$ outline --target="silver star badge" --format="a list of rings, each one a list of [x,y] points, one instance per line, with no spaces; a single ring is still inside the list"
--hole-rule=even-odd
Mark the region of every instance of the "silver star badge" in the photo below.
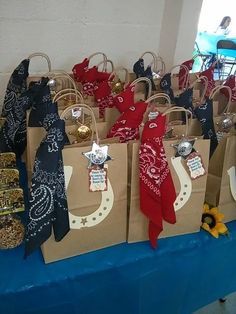
[[[105,162],[111,160],[111,158],[108,154],[108,145],[102,146],[102,147],[97,144],[94,142],[92,146],[92,150],[88,152],[82,154],[89,160],[89,167],[91,167],[95,165],[100,167],[103,168]]]
[[[173,145],[173,146],[176,150],[176,154],[175,157],[182,156],[180,157],[187,158],[192,152],[196,151],[195,150],[193,146],[194,146],[195,139],[191,140],[187,139],[188,138],[184,138],[178,143]]]

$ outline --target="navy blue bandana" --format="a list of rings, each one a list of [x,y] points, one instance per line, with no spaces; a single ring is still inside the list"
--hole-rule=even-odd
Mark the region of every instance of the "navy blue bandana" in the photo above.
[[[64,168],[63,167],[62,151],[65,141],[65,122],[59,118],[58,113],[52,112],[47,114],[43,121],[43,125],[47,132],[46,136],[41,143],[36,153],[35,161],[32,179],[32,186],[30,194],[29,203],[28,221],[26,233],[25,252],[25,258],[29,255],[50,237],[53,229],[54,233],[55,241],[60,241],[70,231],[69,224],[68,207],[65,188]]]
[[[13,72],[9,80],[6,91],[3,105],[2,114],[3,117],[6,117],[9,112],[11,112],[12,109],[16,103],[16,102],[18,98],[22,93],[26,91],[27,87],[27,81],[26,81],[29,74],[28,72],[29,64],[30,59],[26,59],[21,62]]]
[[[175,104],[180,107],[184,108],[192,112],[193,116],[193,119],[195,116],[193,102],[193,89],[191,88],[184,91],[179,95],[174,98],[175,100]],[[182,113],[182,119],[185,123],[186,117],[185,113]]]
[[[217,138],[214,126],[213,115],[213,106],[212,102],[213,101],[208,98],[205,104],[195,108],[195,114],[198,120],[200,121],[202,130],[202,134],[204,139],[210,139],[210,157],[211,157],[215,150],[218,144]]]
[[[153,80],[153,75],[152,71],[151,66],[147,66],[146,70],[145,71],[144,64],[144,59],[140,58],[133,66],[133,71],[136,75],[136,78],[143,77],[148,77],[146,78],[150,79],[152,86],[152,90],[156,90],[156,87]],[[146,95],[148,92],[148,84],[146,84]]]
[[[7,111],[6,121],[0,131],[0,152],[15,152],[18,158],[20,157],[24,151],[26,146],[26,112],[32,105],[37,94],[41,89],[44,82],[40,81],[41,82],[32,83],[28,90],[22,93],[17,99],[13,106],[12,106],[11,110]]]
[[[168,74],[165,74],[162,78],[160,82],[160,87],[170,98],[172,103],[176,102],[175,101],[174,95],[173,91],[171,87],[171,73],[166,73]]]

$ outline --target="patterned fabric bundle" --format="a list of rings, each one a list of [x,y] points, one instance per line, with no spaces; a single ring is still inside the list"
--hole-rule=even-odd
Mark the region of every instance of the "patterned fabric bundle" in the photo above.
[[[2,114],[3,117],[6,117],[9,112],[11,112],[18,98],[21,94],[27,90],[27,84],[26,80],[29,74],[28,72],[29,66],[29,59],[26,59],[21,62],[13,72],[9,80],[7,87],[3,105]]]
[[[135,140],[139,139],[139,127],[143,119],[143,116],[147,108],[147,103],[143,102],[138,102],[133,105],[134,106],[129,107],[126,111],[122,113],[109,132],[107,136],[108,138],[115,137],[119,137],[121,143],[126,142],[130,140]]]
[[[208,81],[207,89],[206,94],[206,96],[209,96],[212,90],[215,86],[214,75],[214,66],[212,66],[210,67],[206,70],[200,73],[200,77],[202,76],[207,77]]]
[[[125,112],[128,108],[134,105],[134,96],[135,86],[134,86],[128,85],[125,90],[119,94],[114,97],[113,101],[114,105],[119,111],[121,113]]]
[[[165,74],[162,78],[160,82],[160,87],[170,98],[172,103],[175,103],[173,102],[175,101],[174,94],[173,90],[171,86],[171,73],[166,73],[168,74]]]
[[[149,64],[145,70],[144,64],[144,60],[145,59],[141,58],[133,65],[133,71],[136,75],[136,78],[143,77],[148,77],[146,78],[150,79],[152,86],[152,90],[156,90],[156,88],[153,79],[153,74],[152,69],[150,65]],[[148,89],[148,85],[146,85],[147,91]]]
[[[212,100],[208,98],[204,105],[203,104],[195,108],[194,111],[197,118],[201,124],[202,130],[202,134],[204,139],[210,139],[210,157],[211,157],[215,150],[218,144],[217,137],[214,126],[213,115],[213,107]]]
[[[0,152],[15,152],[18,158],[20,157],[24,151],[26,146],[26,111],[33,105],[35,97],[37,97],[37,95],[44,86],[46,82],[43,80],[36,83],[32,83],[28,90],[22,92],[20,96],[10,104],[10,101],[5,108],[6,110],[6,120],[3,126],[0,131]]]
[[[65,141],[65,122],[58,117],[57,108],[54,104],[50,103],[52,107],[48,106],[48,112],[41,123],[47,132],[46,136],[41,143],[36,153],[35,162],[32,179],[32,184],[29,201],[28,223],[27,227],[25,249],[25,256],[29,255],[50,237],[53,228],[55,239],[56,241],[60,241],[69,231],[69,225],[68,208],[65,187],[64,169],[63,166],[62,151]]]
[[[178,73],[179,79],[179,89],[182,90],[184,89],[185,85],[186,76],[187,74],[184,68],[182,67],[180,67],[179,74]],[[193,65],[194,61],[195,60],[192,59],[188,60],[182,63],[181,65],[186,66],[189,71],[192,70]]]
[[[141,144],[139,152],[140,187],[140,207],[142,211],[147,217],[149,220],[149,237],[152,247],[156,249],[157,243],[157,239],[160,233],[163,229],[163,225],[162,221],[164,220],[173,225],[176,221],[174,207],[173,205],[176,198],[175,190],[164,149],[162,140],[165,133],[165,127],[166,117],[162,115],[158,115],[156,118],[149,121],[145,124],[142,135]]]
[[[100,118],[104,118],[105,108],[113,107],[113,97],[111,94],[111,87],[108,81],[104,81],[100,83],[94,91],[94,94],[96,102],[99,107],[99,114]]]
[[[232,92],[232,96],[231,101],[236,101],[236,79],[235,75],[230,75],[226,80],[223,85],[223,86],[227,86],[231,88]],[[228,91],[226,89],[222,89],[221,92],[222,93],[228,98]]]

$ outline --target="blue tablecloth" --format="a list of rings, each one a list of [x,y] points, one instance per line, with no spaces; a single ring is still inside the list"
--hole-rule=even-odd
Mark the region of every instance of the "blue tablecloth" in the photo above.
[[[234,41],[236,44],[236,38],[234,37],[227,36],[223,35],[219,35],[205,32],[200,32],[197,34],[196,43],[197,43],[201,53],[208,54],[216,54],[217,50],[217,42],[220,40],[225,40],[225,39]],[[219,51],[222,55],[230,57],[235,57],[236,59],[236,51],[234,50],[226,50],[222,49]]]
[[[24,261],[23,256],[23,246],[13,250],[0,251],[0,314],[129,314],[188,314],[205,305],[236,290],[236,221],[228,224],[230,231],[230,236],[216,239],[204,232],[169,238],[159,240],[159,248],[155,250],[151,249],[148,242],[132,244],[123,244],[54,263],[45,265],[40,250],[37,251]],[[20,181],[27,195],[27,177],[24,163],[17,162],[20,173]]]
[[[160,240],[158,249],[154,251],[150,247],[148,242],[133,244],[123,244],[51,264],[45,265],[40,252],[36,252],[26,260],[23,260],[23,247],[14,250],[0,251],[0,314],[7,314],[43,314],[130,314],[149,314],[153,313],[168,314],[188,314],[205,305],[236,290],[236,221],[228,224],[231,233],[229,237],[214,238],[203,231],[195,234],[174,237]]]

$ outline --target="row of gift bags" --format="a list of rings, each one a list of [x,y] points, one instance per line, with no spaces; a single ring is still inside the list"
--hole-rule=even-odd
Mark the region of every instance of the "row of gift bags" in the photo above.
[[[139,142],[120,143],[114,139],[106,139],[104,144],[109,144],[109,153],[113,159],[106,164],[108,176],[107,190],[102,192],[90,192],[89,187],[89,175],[87,167],[87,161],[82,154],[91,150],[91,142],[66,145],[63,151],[63,156],[67,186],[67,195],[69,206],[70,232],[59,242],[55,242],[53,236],[42,245],[45,261],[49,262],[123,242],[134,242],[148,239],[148,220],[139,209],[139,168],[138,164]],[[206,193],[206,200],[213,205],[221,205],[220,210],[224,213],[226,202],[230,213],[233,217],[235,202],[234,198],[235,184],[235,159],[234,154],[225,154],[227,144],[234,153],[235,149],[235,135],[229,135],[222,140],[215,153],[222,147],[217,157],[212,156],[212,160],[216,159],[218,172],[214,171],[214,165],[209,167],[209,173],[194,180],[191,180],[184,160],[174,156],[176,152],[171,144],[179,143],[180,139],[165,140],[164,145],[171,173],[177,194],[176,211],[177,222],[173,225],[165,224],[161,236],[169,236],[199,231],[201,223],[202,207]],[[34,163],[35,153],[40,142],[45,134],[45,129],[32,127],[28,124],[27,133],[27,166],[30,177]],[[98,134],[101,139],[105,138],[108,131],[119,115],[119,111],[113,108],[106,108],[104,121],[99,120],[98,108],[92,108],[97,120],[95,124],[98,130]],[[200,138],[195,140],[194,146],[201,157],[206,173],[208,169],[209,141]],[[200,122],[193,119],[189,124],[189,134],[195,136],[201,134]],[[70,143],[76,130],[75,125],[70,125],[65,119],[67,132]],[[173,127],[178,135],[186,133],[186,127],[182,125],[174,125]],[[79,93],[67,74],[63,74],[70,80],[75,93],[80,100],[75,102],[83,102],[83,96]],[[159,105],[160,111],[164,111],[170,107],[170,99],[167,105]],[[218,185],[215,184],[216,180],[212,179],[213,187],[210,183],[211,174],[218,178]],[[224,184],[228,190],[229,194],[222,193]],[[53,77],[58,79],[63,76],[62,72]],[[226,214],[227,221],[235,219]],[[222,161],[222,167],[219,167],[219,157]],[[175,120],[177,115],[172,115],[171,120]],[[59,107],[59,111],[61,115],[64,110]],[[225,166],[227,174],[223,171]],[[211,200],[207,196],[211,194]]]
[[[140,141],[131,141],[127,143],[120,143],[118,138],[108,139],[103,140],[100,133],[100,145],[108,145],[108,154],[112,159],[104,164],[107,171],[107,190],[102,192],[92,192],[89,188],[89,178],[88,163],[83,154],[91,150],[91,141],[68,145],[63,149],[63,158],[69,211],[70,231],[60,242],[55,242],[53,234],[41,247],[46,262],[50,262],[124,242],[136,242],[148,239],[148,220],[140,209],[139,172],[139,155]],[[164,140],[164,148],[177,195],[175,203],[176,217],[176,224],[164,223],[160,237],[166,237],[195,232],[200,230],[202,215],[202,209],[205,198],[212,205],[219,205],[221,212],[225,214],[226,222],[235,219],[235,201],[233,191],[235,191],[235,172],[235,150],[236,146],[235,135],[226,135],[221,141],[212,157],[209,166],[209,155],[210,141],[201,138],[195,138],[194,148],[200,156],[206,173],[195,180],[191,179],[184,159],[179,156],[175,158],[176,152],[174,145],[179,143],[182,134],[187,132],[186,125],[173,125],[174,134],[180,136]],[[27,132],[28,145],[27,146],[28,166],[29,174],[32,167],[36,149],[45,133],[41,128],[28,127]],[[103,128],[104,134],[108,133],[109,128],[107,123],[93,121],[97,128]],[[62,116],[74,109],[77,105],[62,112]],[[67,124],[66,129],[68,134],[71,126]],[[182,109],[169,109],[175,113]],[[189,120],[188,130],[191,130],[191,120]]]

